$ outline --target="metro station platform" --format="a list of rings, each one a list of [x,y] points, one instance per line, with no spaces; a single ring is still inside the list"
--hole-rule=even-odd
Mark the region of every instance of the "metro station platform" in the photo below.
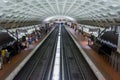
[[[119,80],[120,78],[120,74],[119,74],[111,67],[110,66],[103,58],[103,57],[98,54],[92,49],[88,46],[87,39],[88,38],[84,38],[80,33],[79,35],[77,31],[76,33],[72,28],[68,28],[67,26],[67,29],[73,36],[79,44],[80,45],[81,45],[83,49],[95,65],[100,71],[106,79],[107,80]],[[37,47],[37,44],[46,36],[43,36],[41,40],[34,44],[32,49],[24,50],[20,52],[22,53],[20,53],[15,56],[11,58],[11,62],[10,63],[6,63],[4,66],[3,70],[0,70],[0,80],[3,80],[16,68],[21,62],[33,49],[33,47],[34,49],[36,45]]]
[[[83,49],[86,53],[87,55],[92,61],[102,74],[106,79],[107,80],[120,80],[120,74],[115,71],[107,62],[108,61],[105,61],[101,55],[100,55],[89,46],[88,47],[88,42],[87,38],[83,37],[83,35],[77,32],[74,32],[76,31],[72,28],[66,27],[67,31],[70,32],[75,39],[78,43]]]
[[[42,40],[46,35],[47,34],[43,35],[41,39],[37,40],[39,41],[35,43],[34,43],[32,48],[27,48],[26,50],[22,50],[21,52],[14,56],[10,58],[10,63],[5,63],[2,70],[0,70],[0,80],[5,80],[6,77],[19,65],[29,54],[38,44],[39,43],[42,41]]]

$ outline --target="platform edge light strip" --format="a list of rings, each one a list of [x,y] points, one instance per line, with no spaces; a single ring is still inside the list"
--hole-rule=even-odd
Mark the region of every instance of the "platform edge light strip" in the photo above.
[[[57,44],[57,48],[55,57],[55,61],[54,65],[53,72],[52,80],[59,80],[60,78],[59,74],[60,76],[60,40],[61,30],[61,26],[59,26],[59,32]]]

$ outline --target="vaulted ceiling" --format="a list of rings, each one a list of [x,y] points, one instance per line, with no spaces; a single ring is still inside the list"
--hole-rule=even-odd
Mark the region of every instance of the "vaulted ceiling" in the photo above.
[[[42,21],[47,18],[49,17],[56,16],[66,16],[71,17],[75,19],[79,22],[83,24],[93,25],[98,26],[108,26],[119,25],[120,21],[120,0],[0,0],[0,22],[1,24],[5,22],[10,23],[22,23],[22,27],[25,23],[39,23],[38,21]],[[20,25],[16,25],[13,27],[18,26]]]

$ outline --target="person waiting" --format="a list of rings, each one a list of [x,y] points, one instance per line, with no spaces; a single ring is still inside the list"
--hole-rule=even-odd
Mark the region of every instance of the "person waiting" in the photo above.
[[[5,60],[5,49],[3,49],[2,48],[1,53],[3,60],[3,64]]]
[[[0,69],[3,69],[3,58],[0,50]]]
[[[10,63],[10,51],[9,53],[7,49],[5,49],[5,55],[7,63]]]

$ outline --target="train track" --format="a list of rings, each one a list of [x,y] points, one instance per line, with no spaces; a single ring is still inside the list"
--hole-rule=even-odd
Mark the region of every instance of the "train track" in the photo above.
[[[56,49],[57,41],[58,32],[58,28],[57,26],[54,30],[48,37],[44,42],[38,49],[35,53],[29,60],[25,65],[15,77],[14,80],[50,80],[51,78],[54,61]]]
[[[61,65],[62,63],[61,67],[62,75],[61,73],[62,77],[62,80],[98,80],[97,78],[91,69],[88,64],[85,60],[81,53],[77,47],[68,33],[65,29],[66,28],[62,27],[61,44]]]
[[[57,26],[54,31],[48,37],[44,42],[38,49],[35,53],[29,60],[21,70],[15,77],[14,80],[52,80],[53,73],[53,69],[55,58],[57,43],[58,34],[59,30]],[[98,80],[91,69],[88,64],[85,60],[81,53],[71,38],[68,33],[62,25],[61,35],[60,50],[61,55],[60,53],[60,73],[59,77],[60,76],[59,80]]]

